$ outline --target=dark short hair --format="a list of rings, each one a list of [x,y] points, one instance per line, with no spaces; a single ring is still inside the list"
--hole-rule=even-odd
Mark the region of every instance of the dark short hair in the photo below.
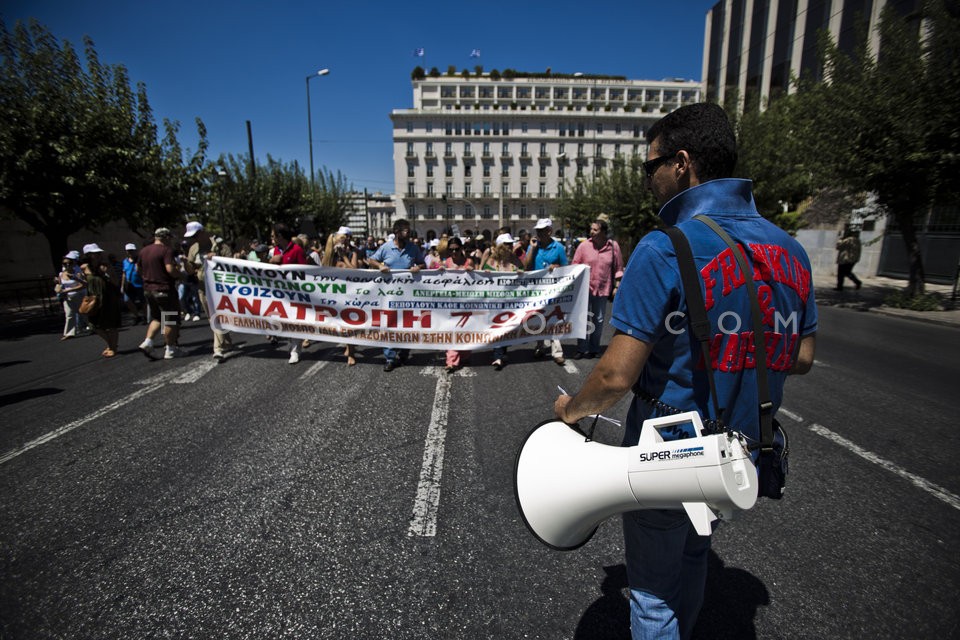
[[[603,220],[598,219],[593,222],[598,225],[600,229],[604,234],[608,234],[609,230],[609,226],[607,222]]]
[[[405,219],[397,219],[393,224],[393,233],[397,233],[401,227],[409,227],[411,226],[409,221]]]
[[[278,236],[289,240],[293,237],[292,233],[290,229],[286,224],[282,223],[276,223],[273,227],[273,232]]]
[[[682,150],[687,151],[696,169],[698,178],[703,182],[715,179],[732,177],[737,158],[735,134],[725,111],[718,105],[711,103],[698,103],[682,107],[666,115],[652,126],[645,135],[649,145],[658,140],[658,151],[661,156],[672,156]]]

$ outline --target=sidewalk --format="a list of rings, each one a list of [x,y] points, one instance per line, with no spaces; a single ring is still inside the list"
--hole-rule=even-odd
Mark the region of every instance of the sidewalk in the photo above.
[[[828,274],[814,277],[814,285],[818,305],[854,309],[947,326],[960,327],[960,300],[951,301],[952,289],[949,285],[926,284],[927,294],[939,294],[945,311],[917,311],[895,308],[884,305],[885,299],[892,294],[904,290],[907,281],[875,276],[871,277],[859,276],[863,282],[861,290],[856,290],[848,281],[843,291],[835,291],[836,277]]]

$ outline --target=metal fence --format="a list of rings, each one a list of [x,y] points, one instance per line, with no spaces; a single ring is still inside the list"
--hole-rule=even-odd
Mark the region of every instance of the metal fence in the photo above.
[[[62,306],[58,303],[54,290],[54,276],[38,276],[33,278],[16,280],[0,280],[0,309],[4,312],[22,312],[29,309],[33,309],[44,314],[54,314],[60,312]]]

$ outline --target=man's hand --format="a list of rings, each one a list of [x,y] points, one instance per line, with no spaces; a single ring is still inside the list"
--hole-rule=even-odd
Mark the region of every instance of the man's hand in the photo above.
[[[560,420],[566,423],[571,423],[566,418],[566,408],[572,398],[572,396],[566,394],[562,394],[557,397],[554,406],[554,413]]]
[[[418,265],[414,265],[408,270],[412,273],[416,273],[420,271],[421,267]]]

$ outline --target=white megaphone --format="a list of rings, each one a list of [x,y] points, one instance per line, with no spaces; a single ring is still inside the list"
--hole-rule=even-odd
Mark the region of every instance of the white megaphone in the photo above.
[[[697,411],[645,420],[637,446],[617,447],[594,442],[573,426],[557,420],[542,422],[527,436],[518,453],[515,468],[515,491],[518,507],[526,525],[539,541],[556,550],[573,550],[587,543],[603,520],[615,514],[642,509],[684,509],[699,535],[710,535],[711,523],[718,518],[729,519],[735,509],[751,509],[759,495],[757,473],[740,435],[731,433],[715,434],[665,442],[657,429],[691,422],[699,435],[704,433]]]

